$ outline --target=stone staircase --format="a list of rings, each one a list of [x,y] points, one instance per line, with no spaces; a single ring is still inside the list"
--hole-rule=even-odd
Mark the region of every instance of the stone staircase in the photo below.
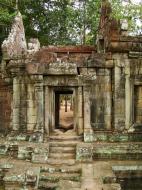
[[[142,151],[142,143],[138,142],[110,143],[86,143],[82,142],[82,137],[78,137],[73,134],[71,135],[54,135],[49,137],[48,141],[40,142],[35,142],[25,141],[22,135],[18,141],[15,137],[10,140],[4,138],[4,137],[0,139],[0,190],[34,190],[32,189],[47,190],[92,190],[96,189],[96,184],[100,183],[98,190],[105,189],[110,190],[114,189],[112,185],[118,186],[117,190],[120,189],[118,184],[114,181],[116,177],[112,171],[112,165],[116,165],[121,161],[125,163],[120,163],[122,165],[128,164],[128,160],[132,160],[132,164],[137,165],[139,161],[141,165]],[[105,178],[105,183],[101,180]],[[114,160],[116,161],[114,164]]]
[[[1,189],[12,190],[16,190],[28,188],[28,190],[34,189],[45,190],[62,190],[66,189],[71,190],[80,190],[81,186],[81,165],[78,163],[76,163],[76,144],[82,141],[82,137],[74,136],[69,135],[65,137],[61,135],[54,135],[56,136],[51,136],[48,142],[40,143],[36,143],[24,141],[5,141],[5,139],[1,140],[0,145],[0,180],[4,185],[6,187]]]
[[[50,166],[42,168],[40,174],[39,180],[39,184],[38,186],[40,190],[48,189],[51,190],[55,190],[59,189],[60,190],[65,189],[65,188],[69,190],[70,189],[75,190],[80,188],[81,186],[80,180],[81,176],[81,168],[79,165],[69,166],[64,165],[58,166],[51,166],[50,164]]]
[[[59,165],[64,164],[71,165],[75,164],[76,148],[76,146],[80,139],[75,136],[76,137],[68,137],[70,138],[59,136],[52,136],[50,137],[49,150],[49,156],[48,163],[50,164]]]
[[[65,137],[61,136],[52,136],[50,137],[49,150],[49,157],[48,162],[49,166],[45,168],[45,167],[41,169],[39,181],[39,189],[45,190],[44,189],[54,190],[58,189],[61,190],[68,189],[73,190],[77,190],[81,188],[81,167],[80,165],[75,163],[76,151],[76,147],[77,143],[81,141],[82,139],[81,137],[75,136],[69,136]]]

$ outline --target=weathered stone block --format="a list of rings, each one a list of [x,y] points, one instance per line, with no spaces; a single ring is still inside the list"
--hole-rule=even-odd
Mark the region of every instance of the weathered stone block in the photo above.
[[[27,160],[25,159],[30,160],[31,160],[32,156],[33,147],[32,149],[32,147],[24,146],[19,146],[18,149],[18,158],[20,159]]]
[[[39,154],[32,153],[32,162],[35,163],[47,163],[48,159],[48,154],[47,153],[43,153]]]
[[[94,138],[94,135],[92,129],[85,129],[84,132],[84,141],[87,142],[93,142]]]
[[[25,174],[23,173],[24,174],[15,175],[13,174],[7,175],[3,178],[5,179],[3,179],[6,184],[11,183],[11,184],[14,183],[20,183],[21,184],[22,182],[22,185],[25,181]]]
[[[34,150],[32,154],[32,162],[37,163],[47,163],[49,155],[49,148],[48,143],[45,148],[45,144],[43,148],[41,143],[39,146],[40,147],[34,148]]]
[[[33,168],[29,168],[26,172],[26,184],[28,185],[29,183],[29,185],[34,187],[37,188],[38,184],[39,177],[40,171],[40,167],[31,167]]]
[[[81,161],[92,161],[93,151],[93,145],[89,143],[85,144],[87,143],[81,143],[77,145],[76,152],[76,160]]]
[[[8,150],[9,145],[0,145],[0,155],[6,155]]]
[[[11,31],[8,37],[8,39],[7,39],[3,42],[2,47],[5,57],[6,58],[14,57],[14,56],[16,57],[20,55],[21,55],[27,51],[27,46],[25,38],[24,26],[23,25],[22,16],[20,12],[18,12],[18,13],[14,20],[14,23],[13,23]]]
[[[109,143],[107,144],[100,144],[96,145],[94,144],[93,154],[93,158],[96,159],[109,159],[126,160],[134,160],[132,159],[140,160],[142,157],[142,150],[139,144],[134,144],[136,145],[125,143],[118,144],[114,143],[110,144]]]
[[[33,132],[35,128],[36,123],[27,123],[27,131],[31,132],[32,131]]]
[[[34,132],[31,136],[30,134],[29,141],[32,142],[39,142],[39,143],[43,142],[43,134],[40,132]]]

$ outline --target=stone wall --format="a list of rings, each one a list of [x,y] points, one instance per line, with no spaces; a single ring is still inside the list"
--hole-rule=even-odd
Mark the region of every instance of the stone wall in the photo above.
[[[134,96],[135,100],[134,98],[135,104],[134,110],[135,114],[134,112],[135,116],[134,114],[134,120],[136,124],[141,124],[142,122],[142,87],[140,84],[139,86],[135,86],[134,92],[135,94],[134,93],[135,98]]]
[[[12,90],[10,85],[5,83],[5,82],[1,77],[0,80],[0,132],[4,133],[2,134],[7,134],[12,128],[11,124],[12,116]]]

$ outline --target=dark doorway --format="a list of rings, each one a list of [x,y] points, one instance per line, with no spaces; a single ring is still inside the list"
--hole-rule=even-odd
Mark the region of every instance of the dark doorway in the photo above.
[[[122,190],[142,190],[142,178],[123,178],[125,179],[121,179],[120,182]]]
[[[69,90],[64,90],[66,91],[55,91],[55,128],[58,129],[63,130],[61,131],[66,132],[68,130],[70,130],[74,128],[74,112],[73,108],[74,110],[73,101],[73,91]]]

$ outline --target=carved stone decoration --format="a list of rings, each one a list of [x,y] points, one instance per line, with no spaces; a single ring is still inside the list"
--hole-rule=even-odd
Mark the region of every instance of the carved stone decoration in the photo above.
[[[82,143],[77,145],[76,154],[76,159],[79,161],[92,161],[93,155],[93,147],[91,143],[86,143],[88,144]]]
[[[26,54],[27,50],[27,46],[26,41],[24,28],[23,23],[22,16],[20,12],[18,12],[17,16],[15,18],[12,26],[11,31],[7,39],[5,40],[4,41],[2,45],[2,49],[4,58],[10,58],[20,56],[24,54]]]
[[[77,67],[75,63],[64,62],[60,62],[60,59],[59,62],[57,62],[49,64],[49,70],[48,74],[57,75],[77,75]]]
[[[34,53],[40,50],[40,43],[38,39],[36,38],[31,38],[28,43],[28,53]]]

